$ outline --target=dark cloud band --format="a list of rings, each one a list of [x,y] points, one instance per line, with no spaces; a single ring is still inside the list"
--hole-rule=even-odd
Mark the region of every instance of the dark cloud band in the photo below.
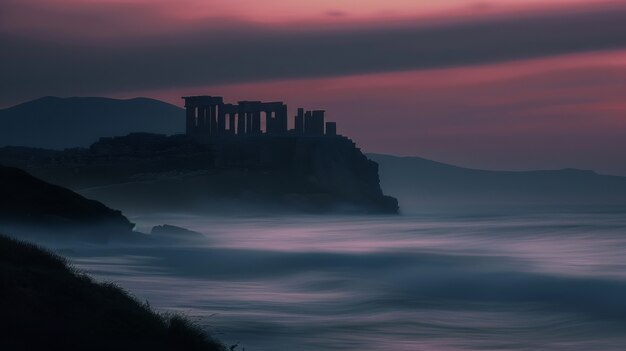
[[[0,105],[42,95],[65,95],[104,94],[113,92],[292,78],[316,77],[471,65],[583,52],[626,48],[626,6],[575,13],[538,14],[462,23],[430,25],[415,23],[330,30],[271,28],[222,20],[221,25],[199,26],[194,30],[179,31],[160,36],[119,38],[111,42],[45,39],[45,35],[37,37],[0,33],[0,44],[3,54],[0,70]]]

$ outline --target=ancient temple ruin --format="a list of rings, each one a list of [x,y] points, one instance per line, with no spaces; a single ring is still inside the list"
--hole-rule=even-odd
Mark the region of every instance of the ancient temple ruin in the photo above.
[[[294,123],[294,129],[288,129],[288,117],[287,106],[282,102],[240,101],[236,104],[224,103],[223,98],[216,96],[189,96],[183,97],[185,101],[186,115],[186,135],[200,141],[207,141],[215,138],[241,136],[283,136],[287,135],[306,136],[336,136],[336,122],[325,122],[325,111],[321,110],[307,111],[299,107]]]

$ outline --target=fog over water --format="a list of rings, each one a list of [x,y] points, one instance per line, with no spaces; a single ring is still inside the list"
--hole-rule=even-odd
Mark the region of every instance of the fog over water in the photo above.
[[[249,350],[622,350],[626,344],[626,217],[623,213],[596,213],[520,214],[473,216],[402,215],[385,217],[343,216],[280,217],[272,218],[238,217],[223,218],[173,215],[133,218],[141,230],[163,223],[177,225],[203,233],[204,238],[175,245],[84,247],[64,251],[75,265],[101,280],[113,281],[159,310],[183,312],[230,344],[238,343]]]

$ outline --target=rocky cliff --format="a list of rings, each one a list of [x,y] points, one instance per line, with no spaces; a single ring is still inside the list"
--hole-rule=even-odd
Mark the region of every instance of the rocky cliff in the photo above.
[[[0,162],[23,168],[42,178],[71,188],[114,207],[132,213],[158,210],[177,211],[209,210],[230,212],[267,211],[322,212],[396,213],[398,209],[396,200],[383,194],[379,184],[378,165],[363,155],[350,139],[341,136],[329,137],[266,136],[218,139],[206,144],[196,143],[183,136],[168,136],[153,134],[132,134],[122,137],[104,138],[87,148],[70,149],[62,151],[8,147],[0,149]]]

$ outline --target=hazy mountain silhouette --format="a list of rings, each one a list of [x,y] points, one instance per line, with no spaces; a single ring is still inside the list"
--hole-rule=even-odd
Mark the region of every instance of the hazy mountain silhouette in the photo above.
[[[520,206],[531,206],[536,209],[560,206],[626,206],[626,177],[601,175],[592,171],[572,169],[532,171],[491,171],[464,168],[433,161],[418,157],[399,157],[377,154],[368,154],[369,158],[379,163],[381,186],[385,192],[399,199],[400,206],[405,212],[431,210],[448,210],[455,209],[464,210]]]
[[[104,136],[126,135],[132,132],[147,132],[167,134],[183,133],[185,124],[184,119],[184,110],[173,105],[157,100],[145,98],[122,100],[98,97],[72,97],[68,98],[50,97],[44,97],[0,110],[0,146],[12,145],[59,149],[81,146],[87,146]]]

